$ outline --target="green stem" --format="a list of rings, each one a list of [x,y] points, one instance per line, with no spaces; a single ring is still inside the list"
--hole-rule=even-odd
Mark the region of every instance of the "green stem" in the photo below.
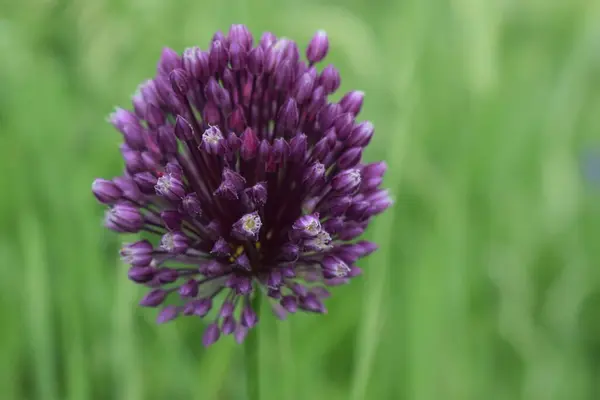
[[[258,328],[257,326],[249,330],[248,334],[244,342],[246,381],[248,400],[260,400],[259,381],[259,343]],[[260,293],[255,293],[255,297],[251,302],[252,307],[260,319],[261,297],[262,297]]]

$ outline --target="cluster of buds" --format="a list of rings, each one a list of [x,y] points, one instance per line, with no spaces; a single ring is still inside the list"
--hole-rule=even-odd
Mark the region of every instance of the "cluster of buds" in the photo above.
[[[329,294],[327,287],[344,284],[361,273],[355,262],[377,249],[375,243],[357,240],[374,216],[392,205],[387,192],[380,187],[386,167],[383,162],[365,163],[360,159],[375,130],[370,122],[356,120],[363,103],[363,92],[349,91],[338,103],[327,100],[340,86],[340,74],[333,65],[317,68],[328,52],[329,42],[324,32],[317,32],[305,50],[307,61],[302,60],[296,42],[265,32],[257,44],[245,26],[233,25],[227,34],[215,33],[208,49],[188,48],[180,55],[168,48],[162,52],[155,77],[143,83],[133,98],[133,110],[117,109],[109,120],[124,137],[121,149],[125,165],[124,174],[111,180],[96,179],[91,189],[99,201],[108,206],[105,223],[108,228],[121,233],[151,232],[158,240],[142,240],[125,245],[120,254],[130,266],[129,279],[150,288],[140,304],[146,307],[162,307],[157,322],[165,322],[184,314],[209,318],[202,342],[208,346],[222,335],[233,334],[240,343],[259,318],[252,306],[251,297],[261,295],[269,299],[275,314],[282,318],[299,310],[317,313],[326,312],[323,301]]]

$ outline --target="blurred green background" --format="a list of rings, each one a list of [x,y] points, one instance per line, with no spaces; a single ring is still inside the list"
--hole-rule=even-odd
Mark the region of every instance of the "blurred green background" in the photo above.
[[[391,168],[385,180],[397,203],[369,229],[369,234],[382,248],[363,263],[366,273],[351,285],[335,289],[327,316],[296,315],[283,324],[265,316],[260,323],[262,392],[264,399],[441,399],[556,400],[600,398],[600,191],[582,180],[579,167],[581,151],[600,145],[600,2],[593,0],[407,0],[257,1],[72,0],[0,2],[0,188],[0,398],[56,400],[115,399],[243,399],[242,350],[228,337],[207,351],[201,347],[201,322],[189,317],[157,328],[154,311],[136,307],[142,291],[126,279],[126,268],[117,258],[121,238],[101,228],[102,210],[89,191],[93,178],[117,176],[121,168],[118,133],[104,120],[114,105],[126,105],[138,83],[152,75],[162,47],[207,46],[214,31],[245,22],[258,37],[265,29],[297,40],[303,48],[316,29],[326,29],[331,39],[330,60],[342,73],[342,92],[358,88],[368,93],[361,118],[373,120],[377,133],[366,156],[369,161],[385,158]]]

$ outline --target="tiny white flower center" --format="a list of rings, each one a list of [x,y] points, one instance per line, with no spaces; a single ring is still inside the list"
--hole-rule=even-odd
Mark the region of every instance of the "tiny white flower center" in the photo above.
[[[214,126],[210,126],[203,134],[202,136],[202,140],[211,145],[215,145],[219,143],[219,141],[223,139],[223,137],[220,131],[217,127]]]

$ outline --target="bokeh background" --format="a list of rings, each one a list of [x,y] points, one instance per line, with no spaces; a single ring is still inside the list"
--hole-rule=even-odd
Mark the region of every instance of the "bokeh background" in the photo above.
[[[267,29],[306,44],[316,29],[326,29],[331,39],[330,60],[342,71],[342,92],[358,88],[368,93],[361,118],[373,120],[377,131],[366,160],[386,159],[390,167],[386,182],[397,203],[367,232],[382,248],[362,264],[366,274],[349,286],[336,289],[327,316],[298,315],[283,323],[266,316],[261,321],[260,371],[263,399],[557,400],[600,399],[600,163],[592,161],[589,177],[582,174],[581,157],[600,145],[600,2],[593,0],[303,0],[172,1],[154,0],[3,0],[0,11],[0,399],[80,400],[91,399],[244,399],[243,351],[228,337],[207,351],[201,347],[201,322],[189,317],[157,328],[154,311],[136,307],[142,291],[128,282],[117,252],[121,238],[101,228],[102,210],[89,191],[93,178],[114,176],[120,172],[119,135],[104,119],[115,105],[126,105],[138,83],[152,75],[162,47],[207,46],[214,31],[242,21],[257,35]]]

